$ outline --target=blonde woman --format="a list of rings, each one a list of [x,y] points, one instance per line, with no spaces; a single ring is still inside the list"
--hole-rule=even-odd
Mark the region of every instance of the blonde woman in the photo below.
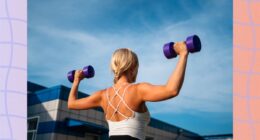
[[[183,83],[188,55],[188,51],[184,42],[180,42],[175,44],[173,47],[176,52],[179,56],[178,62],[176,67],[166,84],[162,85],[153,85],[149,83],[135,83],[138,71],[139,64],[137,55],[129,49],[124,48],[116,50],[113,54],[111,61],[111,68],[114,74],[114,82],[112,86],[108,88],[98,91],[87,97],[78,100],[76,95],[78,91],[78,87],[80,83],[84,76],[82,70],[77,70],[75,73],[75,77],[70,93],[68,101],[68,108],[70,109],[83,110],[97,107],[101,107],[104,111],[105,117],[108,123],[109,129],[109,140],[145,140],[145,128],[149,122],[150,118],[149,112],[145,103],[148,101],[153,102],[161,101],[165,100],[170,99],[178,95],[181,89]]]

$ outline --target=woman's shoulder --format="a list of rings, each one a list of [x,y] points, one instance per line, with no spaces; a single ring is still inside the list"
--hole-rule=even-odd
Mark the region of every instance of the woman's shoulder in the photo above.
[[[107,88],[106,88],[96,91],[96,93],[102,96],[105,95],[105,94],[107,90]]]
[[[148,88],[152,85],[150,83],[146,82],[139,82],[141,83],[136,83],[136,88],[140,90],[141,88],[141,90],[145,88]]]
[[[138,82],[140,83],[135,83],[130,86],[130,90],[131,89],[136,93],[141,93],[145,90],[149,89],[151,86],[151,84],[147,82]]]

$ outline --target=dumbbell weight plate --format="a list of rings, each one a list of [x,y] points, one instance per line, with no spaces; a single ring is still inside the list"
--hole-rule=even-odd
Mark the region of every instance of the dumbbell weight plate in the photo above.
[[[188,37],[187,38],[185,42],[188,50],[188,51],[192,53],[197,52],[201,50],[201,43],[199,37],[197,35],[193,35]]]
[[[71,70],[73,71],[68,72],[67,77],[70,82],[73,82],[74,80],[75,70]]]
[[[165,57],[169,59],[172,58],[176,57],[177,55],[174,50],[173,48],[174,42],[170,42],[170,43],[165,44],[163,48],[163,50]]]
[[[90,78],[94,77],[95,73],[94,69],[90,64],[89,66],[85,66],[83,69],[83,71],[84,77],[89,78]]]

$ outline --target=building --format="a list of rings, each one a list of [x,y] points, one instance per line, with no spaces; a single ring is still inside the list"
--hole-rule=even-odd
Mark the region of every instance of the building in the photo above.
[[[75,110],[68,110],[67,106],[67,102],[70,88],[61,85],[48,88],[28,81],[28,140],[108,140],[108,128],[106,120],[104,118],[103,110],[100,108],[79,111]],[[204,139],[200,135],[176,126],[167,123],[151,117],[151,120],[148,126],[146,134],[146,140],[197,140]],[[87,97],[88,95],[82,92],[79,92],[78,95],[79,98]]]
[[[212,135],[204,136],[202,137],[206,140],[233,140],[233,134],[221,134],[219,135]]]

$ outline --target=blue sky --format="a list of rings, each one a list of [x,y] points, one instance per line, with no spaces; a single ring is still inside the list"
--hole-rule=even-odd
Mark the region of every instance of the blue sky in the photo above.
[[[29,25],[28,38],[29,38],[28,75],[29,80],[49,87],[61,84],[71,87],[71,85],[66,78],[67,72],[72,69],[78,69],[90,64],[93,65],[96,71],[96,76],[90,80],[85,80],[81,83],[80,90],[89,94],[97,90],[102,89],[111,85],[113,80],[113,76],[109,68],[109,64],[112,53],[118,48],[130,48],[138,54],[140,64],[139,73],[137,78],[137,82],[149,82],[155,84],[165,84],[175,66],[178,59],[167,60],[162,53],[162,47],[164,43],[171,41],[180,41],[185,40],[188,35],[196,34],[200,36],[202,43],[202,49],[200,53],[190,54],[188,62],[186,76],[183,87],[179,96],[173,99],[161,102],[147,104],[153,117],[181,127],[203,135],[228,133],[232,133],[232,16],[232,1],[222,0],[212,0],[208,1],[204,0],[163,0],[159,2],[154,0],[131,0],[127,1],[117,0],[100,1],[94,0],[79,0],[75,1],[65,0],[56,0],[34,1],[30,0],[28,6]]]

